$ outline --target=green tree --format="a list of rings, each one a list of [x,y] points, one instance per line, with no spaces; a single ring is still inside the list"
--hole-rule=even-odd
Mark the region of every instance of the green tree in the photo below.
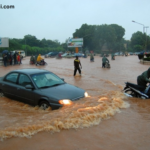
[[[32,47],[33,46],[40,46],[40,39],[39,41],[36,37],[29,34],[24,36],[23,42]]]
[[[148,36],[144,33],[143,35],[143,33],[139,31],[137,32],[132,34],[131,40],[131,44],[132,48],[136,51],[135,47],[136,49],[137,47],[139,51],[139,46],[141,50],[145,50],[146,46],[146,36]]]
[[[114,50],[116,46],[117,47],[123,47],[123,42],[122,42],[124,34],[125,34],[125,29],[122,27],[118,25],[114,24],[109,25],[105,24],[101,25],[91,25],[83,24],[80,29],[76,29],[75,33],[73,33],[73,37],[76,38],[76,37],[81,38],[83,38],[84,42],[83,49],[90,50],[96,50],[98,52],[102,49],[103,45],[107,45],[107,48],[110,50]]]

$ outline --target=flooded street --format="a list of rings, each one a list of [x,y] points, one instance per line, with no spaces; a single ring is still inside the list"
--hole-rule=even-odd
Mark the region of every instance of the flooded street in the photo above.
[[[77,74],[74,78],[73,73],[74,66],[73,65],[74,58],[69,59],[65,58],[59,60],[55,58],[45,58],[45,61],[49,64],[46,66],[37,66],[29,64],[29,57],[24,58],[21,65],[10,66],[6,67],[0,66],[0,77],[12,70],[23,68],[39,68],[51,71],[60,77],[65,79],[66,82],[82,88],[89,93],[90,97],[82,99],[73,103],[72,105],[58,109],[53,111],[49,109],[45,111],[40,109],[38,106],[33,107],[23,103],[15,101],[5,97],[0,98],[0,150],[28,150],[32,149],[39,150],[96,150],[113,150],[117,149],[122,150],[150,150],[150,144],[150,100],[144,100],[136,98],[127,98],[121,91],[125,86],[124,82],[129,82],[136,83],[137,76],[150,67],[150,65],[141,64],[137,56],[116,56],[116,60],[111,60],[109,56],[111,68],[110,69],[102,68],[102,57],[95,56],[95,62],[90,62],[90,58],[80,58],[82,66],[82,77]]]

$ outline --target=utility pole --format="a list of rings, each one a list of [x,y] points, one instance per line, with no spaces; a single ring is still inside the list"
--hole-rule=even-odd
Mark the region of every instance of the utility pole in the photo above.
[[[145,26],[146,30],[146,39],[145,48],[147,51],[147,28],[150,28],[147,26]]]
[[[139,24],[143,26],[143,34],[145,32],[144,29],[145,28],[144,24],[139,23],[135,21],[131,21],[138,24]]]
[[[26,38],[25,40],[25,47],[26,57],[27,55],[26,44]]]

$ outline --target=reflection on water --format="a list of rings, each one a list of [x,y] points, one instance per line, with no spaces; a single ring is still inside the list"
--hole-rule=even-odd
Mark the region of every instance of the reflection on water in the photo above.
[[[0,121],[0,136],[1,140],[13,137],[30,137],[36,133],[40,132],[41,131],[50,131],[51,133],[58,132],[65,129],[75,128],[73,129],[88,127],[95,125],[97,125],[104,119],[108,119],[113,116],[116,112],[120,112],[120,109],[129,107],[128,103],[124,101],[126,98],[124,94],[118,91],[109,91],[109,93],[106,92],[99,96],[94,96],[82,99],[73,103],[72,105],[60,108],[61,109],[55,110],[47,109],[46,111],[42,110],[38,107],[33,107],[23,103],[11,100],[7,98],[1,98],[0,103],[0,114],[1,112]]]

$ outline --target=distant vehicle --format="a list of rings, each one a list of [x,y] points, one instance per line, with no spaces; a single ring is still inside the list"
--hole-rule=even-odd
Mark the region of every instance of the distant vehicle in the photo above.
[[[122,52],[117,52],[113,54],[116,56],[123,56],[125,54]]]
[[[45,58],[49,57],[49,55],[53,52],[48,52],[50,53],[45,54]]]
[[[120,54],[121,53],[117,52],[113,54],[116,56],[119,56]]]
[[[3,77],[0,77],[0,97],[7,96],[12,98],[34,106],[38,105],[44,110],[50,107],[53,109],[55,109],[66,105],[70,105],[74,103],[72,102],[81,99],[79,98],[87,97],[88,93],[84,90],[80,88],[70,84],[66,83],[63,79],[59,77],[55,74],[49,71],[42,69],[36,69],[33,68],[29,69],[22,69],[14,70],[10,72]]]
[[[100,53],[100,57],[104,57],[105,54],[105,57],[109,57],[109,54],[102,53],[101,55]]]
[[[119,55],[122,56],[125,54],[122,52],[121,51]]]
[[[60,52],[51,52],[48,57],[56,57],[59,53]]]
[[[76,56],[80,57],[84,57],[84,54],[80,53],[74,53],[73,56],[76,57]]]
[[[128,52],[129,55],[133,55],[135,53],[131,52]]]
[[[16,52],[20,54],[21,58],[27,57],[26,56],[26,55],[24,50],[13,50],[15,51],[10,51],[14,54]]]
[[[62,55],[60,55],[64,58],[70,58],[74,57],[74,55],[69,53],[65,53]]]
[[[136,52],[133,54],[137,55],[141,53],[142,52]]]

